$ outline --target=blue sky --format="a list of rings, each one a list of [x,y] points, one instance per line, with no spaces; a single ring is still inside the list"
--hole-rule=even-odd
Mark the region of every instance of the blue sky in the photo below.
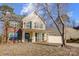
[[[76,26],[79,25],[79,4],[75,3],[73,4],[69,4],[68,9],[69,9],[69,13],[71,21],[72,21],[76,22]]]

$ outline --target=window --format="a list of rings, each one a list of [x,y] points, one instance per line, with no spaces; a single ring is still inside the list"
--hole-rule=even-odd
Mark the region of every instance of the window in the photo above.
[[[34,23],[34,28],[39,28],[39,27],[38,23]]]
[[[43,28],[43,24],[40,24],[40,28]]]
[[[34,28],[43,28],[43,24],[34,23]]]
[[[11,31],[8,35],[9,40],[16,39],[17,39],[18,35],[17,37],[17,33],[12,32]]]
[[[34,23],[34,28],[38,28],[37,25],[37,23]]]
[[[32,27],[32,21],[31,21],[27,23],[26,24],[26,28],[27,28],[31,29]]]

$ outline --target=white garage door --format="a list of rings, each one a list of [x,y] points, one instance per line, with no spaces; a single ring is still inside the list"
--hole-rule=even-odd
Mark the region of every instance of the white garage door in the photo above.
[[[48,43],[62,43],[61,36],[55,36],[49,35],[48,38]]]

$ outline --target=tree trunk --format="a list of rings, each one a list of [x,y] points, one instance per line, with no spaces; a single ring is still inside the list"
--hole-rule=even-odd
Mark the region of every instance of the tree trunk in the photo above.
[[[5,26],[4,31],[4,38],[3,36],[4,40],[3,38],[3,43],[7,43],[7,38],[8,40],[7,34],[8,36],[7,32],[7,28]]]
[[[6,44],[7,42],[8,38],[7,34],[8,35],[7,31],[7,27],[5,28],[6,34]]]
[[[64,24],[62,24],[62,45],[60,46],[64,47],[65,46],[65,42],[64,33]]]

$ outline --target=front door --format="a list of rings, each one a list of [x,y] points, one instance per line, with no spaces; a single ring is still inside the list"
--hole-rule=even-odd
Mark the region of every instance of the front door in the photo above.
[[[29,33],[25,33],[25,41],[31,42],[29,41],[31,41],[30,36],[30,34]]]

